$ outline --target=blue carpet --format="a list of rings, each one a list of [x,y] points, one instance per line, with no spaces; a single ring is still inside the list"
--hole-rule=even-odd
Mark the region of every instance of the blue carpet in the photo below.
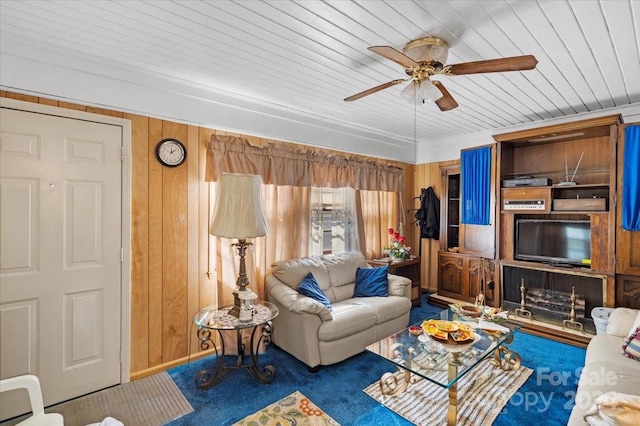
[[[275,380],[267,386],[258,382],[245,370],[230,371],[218,385],[206,391],[202,391],[195,386],[194,377],[196,372],[213,364],[213,358],[209,357],[174,368],[168,372],[194,408],[194,412],[168,423],[172,426],[193,425],[230,425],[268,405],[298,390],[308,397],[343,426],[355,425],[388,426],[411,424],[365,394],[363,389],[380,378],[383,373],[396,370],[389,363],[366,351],[338,364],[324,367],[316,374],[309,373],[305,365],[276,346],[272,344],[260,357],[260,366],[272,364],[276,370]],[[571,410],[579,372],[584,362],[585,350],[523,333],[518,333],[510,347],[521,355],[523,365],[535,370],[528,380],[510,400],[493,425],[566,425]],[[421,307],[412,308],[410,323],[416,323],[439,312],[439,308],[429,305],[424,301]]]

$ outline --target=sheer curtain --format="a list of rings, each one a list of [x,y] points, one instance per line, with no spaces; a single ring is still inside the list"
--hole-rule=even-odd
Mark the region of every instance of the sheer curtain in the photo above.
[[[326,221],[330,221],[331,226],[330,243],[330,249],[332,253],[337,253],[355,251],[360,251],[358,217],[361,217],[356,200],[356,191],[349,187],[332,189],[312,187],[311,192],[311,203],[309,253],[315,255],[322,255],[326,249],[325,238],[325,229],[329,227]]]
[[[376,191],[359,191],[360,197],[362,215],[360,235],[363,242],[360,249],[367,259],[380,258],[383,254],[383,248],[389,245],[390,241],[388,231],[389,228],[400,229],[401,213],[398,199],[400,195],[394,192]]]
[[[247,274],[250,280],[250,288],[263,299],[264,296],[264,279],[272,263],[277,260],[299,257],[308,255],[309,245],[310,188],[302,187],[263,185],[262,190],[263,209],[269,230],[266,236],[250,240],[253,245],[246,259]],[[238,257],[232,245],[236,240],[215,237],[210,235],[209,271],[215,273],[218,290],[218,305],[231,305],[233,301],[232,293],[236,286],[235,281],[237,277]],[[215,200],[216,183],[211,183],[210,200]]]

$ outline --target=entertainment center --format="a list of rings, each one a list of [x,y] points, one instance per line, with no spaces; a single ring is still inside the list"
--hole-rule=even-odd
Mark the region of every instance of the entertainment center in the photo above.
[[[615,115],[495,135],[495,162],[492,166],[492,223],[484,228],[451,222],[459,220],[459,187],[464,178],[459,169],[449,165],[442,170],[441,234],[437,293],[429,300],[443,306],[454,301],[474,302],[478,293],[487,294],[486,303],[523,314],[512,317],[532,333],[584,346],[595,331],[590,315],[593,308],[599,306],[615,306],[640,307],[640,233],[621,230],[620,220],[624,130],[620,115]],[[473,243],[483,237],[484,245],[478,249]]]

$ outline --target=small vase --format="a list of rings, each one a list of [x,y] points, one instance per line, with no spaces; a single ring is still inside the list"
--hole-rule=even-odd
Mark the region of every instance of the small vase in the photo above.
[[[409,254],[407,253],[392,253],[390,257],[391,257],[392,260],[405,260],[409,258]]]

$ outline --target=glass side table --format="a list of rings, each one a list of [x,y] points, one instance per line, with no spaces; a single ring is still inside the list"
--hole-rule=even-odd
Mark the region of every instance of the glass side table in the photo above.
[[[254,301],[254,313],[251,321],[241,321],[237,318],[228,314],[232,306],[228,306],[218,309],[211,306],[203,309],[196,314],[193,320],[197,327],[197,336],[200,341],[201,349],[206,350],[213,347],[217,355],[213,368],[199,371],[195,378],[196,385],[203,390],[213,387],[231,370],[246,368],[259,381],[266,384],[273,382],[275,371],[273,365],[267,365],[261,369],[258,360],[258,349],[262,343],[269,345],[271,341],[272,320],[280,313],[275,305],[266,301]],[[222,331],[236,331],[238,353],[235,364],[225,364],[225,347]],[[249,346],[247,349],[242,341],[242,331],[246,329],[252,329]],[[220,349],[212,338],[212,331],[219,333]]]

